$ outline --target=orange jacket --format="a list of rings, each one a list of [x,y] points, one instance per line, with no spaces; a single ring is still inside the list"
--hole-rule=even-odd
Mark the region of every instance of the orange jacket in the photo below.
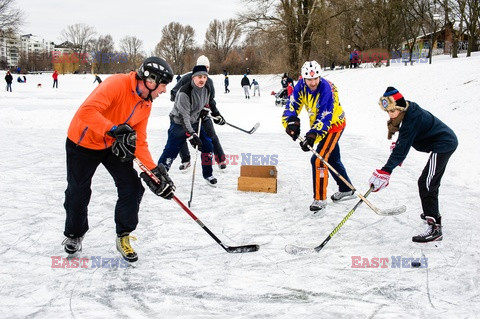
[[[106,149],[113,144],[114,138],[110,137],[106,134],[113,126],[128,123],[137,133],[137,138],[135,155],[150,169],[153,169],[156,165],[151,156],[146,139],[146,129],[151,109],[152,104],[138,96],[136,89],[137,82],[135,76],[137,72],[130,72],[130,74],[125,74],[113,75],[109,77],[91,93],[79,108],[73,118],[68,129],[68,138],[78,145],[89,149],[98,150]]]

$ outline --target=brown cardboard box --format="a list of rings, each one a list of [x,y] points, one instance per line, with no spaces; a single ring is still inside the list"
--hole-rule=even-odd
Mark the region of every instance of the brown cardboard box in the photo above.
[[[273,193],[277,193],[277,170],[275,166],[259,165],[241,165],[240,176],[238,179],[238,190],[242,191],[265,192]]]

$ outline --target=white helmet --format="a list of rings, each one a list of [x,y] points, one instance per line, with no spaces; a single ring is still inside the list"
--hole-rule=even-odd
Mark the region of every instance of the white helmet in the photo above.
[[[317,62],[313,60],[314,61],[306,61],[303,65],[301,69],[301,74],[302,78],[307,79],[313,79],[319,77],[320,77],[321,66]]]

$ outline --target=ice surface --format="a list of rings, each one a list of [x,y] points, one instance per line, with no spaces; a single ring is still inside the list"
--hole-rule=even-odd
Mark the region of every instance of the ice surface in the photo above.
[[[205,184],[198,169],[192,211],[227,246],[259,244],[261,249],[256,253],[228,254],[174,202],[161,199],[147,190],[142,203],[138,228],[133,234],[138,238],[133,244],[140,258],[134,267],[121,267],[115,247],[115,230],[113,216],[116,194],[113,181],[104,168],[100,166],[93,180],[93,192],[89,210],[90,231],[86,234],[80,258],[88,258],[87,268],[52,268],[64,264],[63,237],[64,217],[63,201],[66,184],[64,143],[69,122],[80,104],[96,86],[91,75],[59,75],[59,89],[51,89],[52,80],[49,74],[27,76],[27,84],[13,83],[13,93],[0,91],[0,218],[2,225],[0,240],[0,318],[174,318],[387,318],[396,317],[475,318],[480,316],[479,195],[479,142],[480,58],[478,54],[470,58],[434,57],[433,64],[395,65],[389,68],[326,71],[322,74],[338,86],[342,105],[347,114],[347,127],[340,141],[343,160],[353,184],[362,193],[368,189],[368,180],[373,170],[382,166],[388,157],[390,143],[387,139],[386,115],[376,103],[387,86],[395,86],[408,99],[431,111],[458,134],[459,146],[449,163],[439,192],[444,229],[443,249],[430,249],[413,245],[410,237],[422,231],[421,210],[416,181],[429,156],[412,150],[401,168],[394,170],[388,189],[369,195],[369,200],[380,209],[407,204],[407,212],[394,217],[380,217],[363,204],[318,254],[295,256],[287,254],[284,249],[289,244],[304,247],[317,247],[355,204],[356,200],[328,204],[327,213],[315,217],[307,210],[312,200],[310,156],[286,135],[280,121],[282,109],[276,106],[271,92],[280,89],[280,75],[249,75],[259,81],[262,96],[244,100],[239,76],[230,76],[230,94],[223,94],[223,75],[214,75],[218,106],[227,121],[248,130],[258,121],[261,125],[254,134],[249,135],[226,125],[216,127],[226,154],[240,158],[235,165],[229,164],[224,172],[214,167],[219,186],[215,190]],[[249,153],[278,161],[278,194],[248,193],[236,190],[242,156]],[[148,131],[148,139],[154,159],[159,157],[166,142],[169,112],[173,106],[167,93],[155,100]],[[192,170],[185,174],[179,172],[177,159],[169,173],[178,188],[176,194],[185,204],[189,197]],[[411,258],[428,258],[428,268],[401,268],[391,258]],[[386,267],[354,268],[354,259],[361,265],[374,265],[382,258],[389,258]],[[93,267],[92,255],[106,263],[103,267]],[[302,133],[306,132],[307,115],[302,112]],[[330,178],[329,195],[336,191],[336,184]]]

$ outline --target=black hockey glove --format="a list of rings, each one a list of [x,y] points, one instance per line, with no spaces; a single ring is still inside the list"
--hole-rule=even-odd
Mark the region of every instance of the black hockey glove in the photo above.
[[[210,108],[208,104],[204,106],[199,115],[199,119],[201,118],[203,122],[207,117],[208,115],[209,117],[210,112]]]
[[[176,188],[173,182],[169,176],[165,168],[162,164],[158,164],[160,165],[150,171],[160,180],[160,184],[153,180],[147,173],[143,172],[139,175],[142,178],[153,193],[166,199],[170,199],[173,198]]]
[[[317,134],[313,132],[310,132],[306,134],[304,141],[300,142],[300,145],[303,151],[307,152],[310,151],[309,145],[312,149],[314,144]]]
[[[194,132],[186,132],[187,139],[195,149],[197,146],[199,151],[200,150],[201,152],[202,146],[202,142],[198,135]]]
[[[214,114],[212,111],[212,118],[215,124],[220,125],[224,125],[225,123],[225,121],[222,115],[218,112]]]
[[[291,136],[294,141],[297,139],[300,134],[300,119],[296,116],[290,116],[289,118],[288,116],[287,122],[286,133]]]
[[[135,158],[136,142],[137,136],[135,131],[132,127],[127,124],[122,124],[117,127],[115,127],[111,130],[107,132],[107,135],[116,138],[112,146],[112,152],[117,156],[123,161],[131,161]]]

